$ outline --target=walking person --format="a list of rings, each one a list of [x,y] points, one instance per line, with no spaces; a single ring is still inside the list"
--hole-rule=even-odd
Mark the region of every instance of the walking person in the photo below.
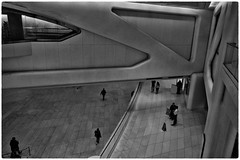
[[[101,137],[101,133],[99,129],[100,128],[97,128],[94,133],[95,133],[96,141],[96,145],[99,144],[100,139]]]
[[[160,86],[160,83],[158,81],[156,84],[156,94],[158,94]]]
[[[104,101],[106,93],[107,93],[104,87],[100,94],[101,96],[102,94],[103,98],[102,100]]]
[[[175,103],[172,103],[171,107],[170,105],[170,112],[169,117],[172,121],[174,118],[174,111],[176,108],[176,107]]]
[[[156,81],[154,80],[152,81],[151,82],[151,92],[154,92],[155,86]]]
[[[173,126],[177,124],[177,119],[178,111],[178,107],[177,105],[174,111],[173,122],[173,124],[170,124]]]
[[[14,136],[13,138],[12,136],[12,140],[10,142],[11,151],[13,155],[17,155],[21,154],[20,150],[19,149],[19,143]]]
[[[179,80],[177,83],[177,94],[180,94],[182,87],[182,82]]]

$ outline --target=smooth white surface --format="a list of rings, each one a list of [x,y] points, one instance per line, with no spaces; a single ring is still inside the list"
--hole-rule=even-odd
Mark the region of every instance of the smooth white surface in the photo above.
[[[76,26],[82,29],[81,37],[73,37],[65,41],[57,43],[48,43],[57,48],[57,49],[46,48],[43,44],[39,42],[33,43],[33,57],[37,56],[39,58],[32,60],[32,66],[28,65],[30,72],[25,72],[10,74],[3,74],[3,88],[28,87],[34,86],[59,85],[89,83],[152,78],[157,77],[183,76],[190,75],[195,72],[202,72],[204,63],[212,12],[204,10],[160,6],[140,4],[125,2],[74,2],[68,3],[60,2],[39,2],[33,3],[25,2],[21,3],[16,2],[15,4],[21,6],[26,10],[45,16],[50,16]],[[160,12],[170,14],[193,16],[196,18],[191,56],[190,62],[152,37],[144,32],[137,29],[110,11],[114,7],[142,10],[143,11]],[[4,66],[3,71],[8,71],[16,69],[9,66],[12,63],[18,63],[17,59],[3,60]],[[104,46],[107,51],[105,54],[102,48],[99,50],[100,56],[96,50],[99,46]],[[51,56],[45,54],[49,54],[50,50],[59,52]],[[138,63],[145,59],[147,54],[149,56],[148,60]],[[74,52],[82,48],[82,52]],[[18,70],[23,71],[20,65]],[[102,66],[107,66],[110,68],[102,68]],[[22,83],[18,79],[23,79]],[[28,60],[24,63],[28,64]],[[112,68],[117,66],[119,68]],[[134,66],[130,65],[137,64]]]

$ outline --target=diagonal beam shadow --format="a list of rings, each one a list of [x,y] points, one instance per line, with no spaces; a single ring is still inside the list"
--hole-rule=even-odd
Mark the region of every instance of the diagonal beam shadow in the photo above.
[[[193,42],[194,33],[195,27],[195,17],[190,15],[186,16],[178,15],[171,14],[163,12],[164,13],[160,13],[152,11],[146,12],[148,11],[142,11],[127,9],[122,9],[114,8],[113,7],[112,12],[113,13],[120,18],[120,19],[128,24],[133,27],[140,32],[145,35],[164,46],[176,54],[188,60],[190,60],[191,56],[191,50]],[[163,42],[164,37],[163,39],[161,36],[164,27],[162,28],[158,28],[160,33],[156,34],[151,31],[151,28],[147,28],[156,20],[152,20],[152,18],[159,20],[156,24],[152,29],[156,28],[157,26],[160,27],[162,22],[163,24],[165,20],[176,20],[183,21],[180,23],[184,23],[187,26],[190,31],[187,32],[187,37],[181,38],[180,38],[180,40],[171,42],[172,40],[169,41],[169,37]],[[185,55],[185,58],[182,51],[178,53],[176,50],[172,49],[173,45],[174,46],[190,46],[189,53],[189,55]],[[149,22],[151,24],[144,24],[146,20],[146,19],[150,20],[145,23]],[[183,43],[182,41],[181,43],[181,39],[184,39]],[[169,25],[169,21],[166,21],[168,24]],[[160,23],[158,23],[162,20],[164,20]],[[143,19],[141,22],[141,17]],[[175,35],[181,37],[180,35]],[[139,17],[140,19],[138,22]]]

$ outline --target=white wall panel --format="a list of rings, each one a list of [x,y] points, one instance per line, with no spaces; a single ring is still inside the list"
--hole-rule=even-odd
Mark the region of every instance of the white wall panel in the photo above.
[[[115,49],[114,45],[106,45],[106,52],[105,56],[106,54],[105,60],[105,64],[109,64],[107,65],[110,66],[110,67],[116,65],[115,62],[114,60],[113,62],[114,56],[115,58],[115,54],[114,47]]]
[[[15,51],[15,56],[26,56],[31,55],[32,52],[31,43],[29,42],[25,43],[17,43],[14,45]]]
[[[13,4],[19,5],[26,10],[48,17],[54,18],[78,27],[82,30],[81,34],[74,38],[70,38],[71,42],[68,40],[59,43],[58,51],[60,60],[60,65],[57,70],[50,72],[46,69],[45,51],[42,53],[38,50],[42,44],[41,42],[35,42],[33,61],[35,68],[34,72],[40,69],[48,72],[38,72],[36,73],[44,78],[37,78],[36,74],[31,74],[31,72],[8,76],[8,78],[12,78],[16,80],[18,76],[22,76],[32,78],[31,85],[36,86],[57,84],[55,85],[78,83],[87,83],[120,80],[142,79],[146,78],[162,76],[174,76],[189,75],[193,73],[202,71],[205,58],[205,52],[207,48],[207,37],[209,29],[209,23],[211,19],[211,11],[207,10],[188,9],[184,9],[176,7],[166,7],[154,5],[148,5],[136,3],[122,2],[105,2],[101,3],[95,2],[90,3],[86,2],[82,3],[84,5],[79,5],[79,2],[72,2],[65,5],[64,3],[54,2],[47,3],[43,2],[34,3],[24,2],[13,2]],[[194,38],[194,45],[193,49],[194,59],[188,61],[174,52],[153,36],[157,35],[163,39],[167,39],[170,34],[163,31],[159,32],[158,27],[168,28],[167,26],[151,27],[153,24],[160,25],[164,23],[154,20],[150,23],[143,23],[141,17],[137,16],[139,26],[144,26],[149,32],[153,30],[153,35],[141,29],[141,31],[132,24],[132,20],[129,24],[120,16],[118,16],[110,11],[115,7],[131,10],[139,10],[152,13],[164,13],[170,15],[183,15],[196,17],[195,31],[200,35]],[[81,53],[84,65],[71,70],[73,59],[77,55],[72,55],[68,45],[75,45],[75,43],[83,46]],[[97,45],[105,45],[107,43],[105,56],[111,55],[102,62],[106,64],[103,68],[96,65],[92,60],[96,59],[96,54],[93,48]],[[126,56],[116,53],[115,54],[114,45],[119,46],[123,45],[126,49]],[[130,66],[119,67],[121,56],[123,60],[127,56],[127,62]],[[5,77],[4,86],[14,85],[14,83],[9,83]],[[108,42],[100,42],[98,35],[105,41],[108,37]],[[25,84],[16,82],[18,86],[29,85]],[[61,77],[61,80],[54,82],[55,79]],[[81,36],[82,42],[76,42]],[[95,78],[99,75],[104,75],[100,78]],[[169,28],[177,29],[170,25]],[[150,58],[146,61],[144,61],[146,57]],[[129,67],[135,64],[139,64],[133,67]],[[134,23],[136,18],[132,17]],[[94,38],[97,33],[97,39]],[[153,19],[153,15],[149,17]],[[152,15],[148,13],[147,16]],[[104,68],[109,67],[108,70]],[[92,68],[86,70],[85,68]],[[14,61],[17,59],[11,59]],[[95,66],[98,68],[93,68]]]
[[[90,32],[86,31],[83,31],[82,34],[82,44],[94,44],[94,34]]]
[[[106,44],[107,41],[106,38],[103,37],[96,34],[94,34],[94,43],[92,43],[98,45],[99,44],[103,45]]]
[[[110,39],[106,38],[105,39],[105,44],[108,45],[113,45],[114,43],[118,43]]]
[[[93,52],[92,54],[93,50],[92,45],[88,44],[83,44],[82,48],[83,56],[83,62],[84,66],[92,66],[93,60],[91,59]]]
[[[70,50],[69,55],[71,58],[71,68],[80,68],[78,67],[83,66],[82,53],[81,55],[82,49],[82,45],[79,45],[75,44],[73,45],[68,45],[70,46]]]
[[[3,62],[2,60],[2,70],[3,72],[7,70],[8,71],[16,71],[20,70],[20,68],[18,64],[18,61],[16,60],[14,61],[9,58],[5,58]]]
[[[71,60],[72,62],[71,58],[72,59],[70,55],[70,46],[67,44],[63,45],[59,45],[59,48],[58,53],[59,51],[60,64],[62,68],[71,68],[71,62],[72,64]]]
[[[79,34],[72,37],[61,42],[61,44],[82,44],[82,39],[83,35],[84,34],[80,33]]]
[[[211,66],[212,68],[211,67],[213,82],[216,78],[217,73],[219,66],[218,68],[219,55],[217,54],[215,54],[213,59],[212,62]]]
[[[21,57],[16,57],[16,62],[17,60],[18,66],[20,71],[26,71],[33,70],[33,65],[32,56],[25,56]]]
[[[126,64],[129,65],[128,61],[125,61],[126,51],[126,47],[122,45],[115,45],[115,50],[114,48],[115,53],[115,57],[114,58],[115,64],[122,66],[124,66],[124,63],[128,63]]]
[[[180,44],[186,44],[190,45],[192,44],[192,40],[194,32],[194,29],[195,21],[193,17],[192,18],[184,20],[185,21],[181,20],[183,21],[177,20],[179,21],[175,20],[176,24],[177,23],[176,27],[178,28],[177,34],[176,31],[173,36],[174,37],[182,37],[181,39],[177,41],[173,41],[173,43]],[[173,39],[176,40],[178,39]]]
[[[2,58],[13,57],[15,56],[15,49],[13,45],[11,44],[5,44],[4,46],[3,44],[2,51]]]
[[[4,44],[2,47],[2,57],[5,58],[11,58],[24,56],[28,56],[32,54],[31,43],[29,42],[21,42],[23,43],[8,44]]]
[[[137,27],[138,29],[138,25],[139,21],[137,17],[133,18],[134,17],[121,17],[123,20],[127,22],[134,27]]]
[[[189,45],[176,45],[178,46],[173,45],[175,46],[169,45],[169,49],[170,48],[176,52],[178,53],[181,52],[182,53],[181,56],[182,56],[186,59],[190,58],[189,57],[189,54],[187,53],[191,52],[191,46]]]
[[[158,40],[164,44],[166,45],[167,44],[173,44],[172,40],[173,38],[173,34],[174,36],[174,38],[178,36],[177,35],[174,35],[174,30],[173,27],[174,27],[178,24],[175,24],[173,20],[169,19],[163,19],[155,18],[157,22],[158,30],[161,30],[162,31],[160,36],[158,36]],[[152,33],[150,29],[150,32],[151,36],[154,32]],[[158,33],[157,30],[156,33]]]
[[[133,49],[129,47],[126,49],[126,56],[129,64],[133,64],[135,62],[142,61],[140,60],[144,58],[140,57],[142,56],[145,58],[147,58],[143,56],[146,56],[146,55],[142,53],[142,54],[143,55],[139,56],[139,51]]]
[[[46,69],[48,70],[55,69],[59,68],[60,64],[59,66],[59,59],[58,48],[58,44],[54,42],[50,43],[45,43],[45,48],[46,64]]]
[[[94,56],[93,61],[94,59],[93,64],[94,64],[93,67],[104,67],[105,60],[107,57],[105,56],[106,50],[106,45],[94,45],[93,50]]]
[[[82,34],[85,43],[76,43],[69,44],[69,42],[35,42],[32,44],[33,50],[32,55],[27,57],[17,58],[12,58],[7,62],[14,61],[10,63],[17,63],[17,61],[21,61],[18,67],[7,67],[6,62],[4,65],[4,71],[29,70],[28,71],[40,70],[69,69],[97,68],[98,67],[102,68],[109,67],[130,66],[142,60],[147,56],[140,52],[136,53],[133,48],[133,53],[129,52],[128,51],[128,55],[134,54],[131,59],[128,59],[126,53],[126,46],[128,49],[128,46],[122,44],[104,37],[98,35],[87,31],[82,29]],[[81,36],[77,35],[75,40],[81,42]]]
[[[191,58],[190,57],[191,52],[190,51],[186,52],[186,49],[182,46],[191,46],[192,44],[193,35],[195,19],[193,17],[187,16],[174,15],[158,13],[144,12],[128,11],[121,10],[115,12],[120,16],[127,22],[133,25],[140,30],[154,38],[176,52],[176,53],[181,55],[182,56],[187,59]],[[177,51],[170,47],[173,45],[176,46],[176,45],[180,45],[182,47],[177,49]]]
[[[33,66],[34,70],[45,70],[46,68],[46,63],[45,52],[45,48],[44,43],[32,43],[32,54]],[[27,63],[26,61],[25,63]]]

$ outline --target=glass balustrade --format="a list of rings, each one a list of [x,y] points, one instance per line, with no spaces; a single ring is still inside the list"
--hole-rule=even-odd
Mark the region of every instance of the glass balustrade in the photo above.
[[[229,70],[236,79],[238,82],[238,47],[236,43],[227,43],[227,49],[225,57],[224,64],[228,70]]]

